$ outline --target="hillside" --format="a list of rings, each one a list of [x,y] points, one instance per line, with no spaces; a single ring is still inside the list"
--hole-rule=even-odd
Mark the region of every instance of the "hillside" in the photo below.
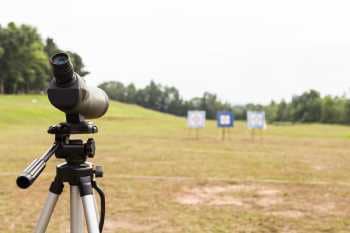
[[[50,125],[64,120],[64,114],[53,107],[48,101],[47,96],[41,95],[21,95],[17,96],[11,95],[2,95],[0,98],[0,126],[4,128],[21,127],[27,127],[35,126],[45,128]],[[102,118],[94,121],[102,127],[105,125],[109,126],[113,121],[112,128],[116,127],[120,130],[124,128],[130,130],[137,128],[141,131],[157,131],[157,133],[168,130],[176,129],[181,131],[185,129],[186,125],[185,119],[180,117],[176,117],[168,114],[164,114],[134,105],[120,103],[115,101],[111,101],[109,110],[106,115]],[[305,125],[269,126],[268,135],[306,137],[312,136],[317,137],[329,137],[342,138],[350,136],[350,132],[349,127],[345,126],[321,124],[314,124],[305,126]],[[209,127],[202,132],[207,137],[217,136],[214,122],[209,122]],[[240,134],[247,134],[245,127],[244,122],[238,122],[234,131]]]

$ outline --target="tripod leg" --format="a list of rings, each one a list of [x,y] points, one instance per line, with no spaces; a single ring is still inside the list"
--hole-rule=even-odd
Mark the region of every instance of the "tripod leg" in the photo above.
[[[49,194],[36,226],[34,233],[45,233],[51,217],[58,200],[60,194],[62,193],[63,189],[63,184],[56,180],[51,184],[51,185]]]
[[[79,187],[71,185],[70,188],[70,210],[71,220],[70,225],[71,233],[83,233],[83,212],[82,201],[80,197]]]
[[[98,213],[99,213],[99,209],[98,206],[95,195],[94,198],[93,197],[94,201],[95,212]],[[100,218],[99,214],[96,214],[97,216],[97,221],[100,222]]]
[[[81,177],[80,180],[80,187],[79,185],[80,191],[80,195],[82,199],[85,216],[88,229],[88,233],[100,233],[98,219],[95,206],[95,200],[93,194],[91,177]]]

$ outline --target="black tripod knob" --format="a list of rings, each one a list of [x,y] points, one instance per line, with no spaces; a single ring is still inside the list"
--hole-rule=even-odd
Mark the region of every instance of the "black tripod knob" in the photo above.
[[[96,178],[100,178],[103,177],[103,167],[101,166],[96,166],[95,169],[95,174]]]
[[[85,145],[85,151],[86,155],[90,158],[93,158],[95,154],[96,148],[94,139],[90,138],[91,139],[88,139]]]

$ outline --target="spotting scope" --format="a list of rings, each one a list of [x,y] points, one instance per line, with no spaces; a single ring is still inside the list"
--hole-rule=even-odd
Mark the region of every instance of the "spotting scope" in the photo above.
[[[95,119],[101,117],[107,112],[109,105],[109,100],[105,92],[101,89],[94,87],[88,87],[84,79],[74,72],[73,66],[67,53],[56,53],[49,61],[52,67],[53,77],[49,84],[47,92],[49,100],[53,106],[65,113],[66,117],[66,122],[51,126],[48,130],[48,134],[55,134],[55,143],[39,158],[33,161],[17,178],[17,185],[21,188],[28,188],[39,176],[44,169],[49,159],[55,154],[56,158],[65,159],[71,164],[78,164],[83,163],[86,159],[94,156],[95,152],[95,143],[93,139],[89,139],[86,143],[78,140],[69,140],[70,134],[88,134],[97,133],[97,126],[93,123],[84,119]]]
[[[87,119],[94,119],[102,116],[108,111],[109,101],[107,96],[104,91],[96,87],[87,87],[85,80],[76,73],[74,71],[73,66],[67,53],[57,53],[49,60],[52,67],[54,77],[49,84],[47,92],[49,100],[56,108],[66,113],[66,116],[79,115]]]

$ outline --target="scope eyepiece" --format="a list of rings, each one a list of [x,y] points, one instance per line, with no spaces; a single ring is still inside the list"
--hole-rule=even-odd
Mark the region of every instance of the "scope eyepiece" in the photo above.
[[[74,71],[73,66],[69,58],[68,54],[64,53],[57,53],[50,59],[50,63],[52,67],[54,76],[57,84],[63,84],[68,83],[73,80],[74,76]]]

